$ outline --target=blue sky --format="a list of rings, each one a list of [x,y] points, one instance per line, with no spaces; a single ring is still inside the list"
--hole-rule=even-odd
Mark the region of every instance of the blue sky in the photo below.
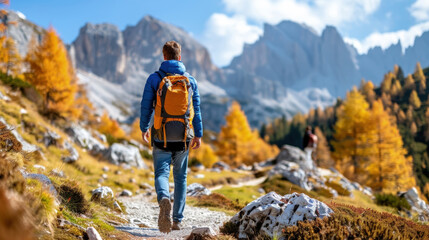
[[[276,24],[282,20],[291,20],[309,25],[320,33],[326,25],[334,25],[345,38],[347,42],[351,43],[362,53],[366,52],[368,48],[375,46],[387,47],[400,39],[405,47],[413,44],[414,38],[423,32],[429,30],[429,0],[198,0],[162,0],[158,1],[148,0],[44,0],[37,1],[30,0],[11,0],[10,9],[22,12],[31,21],[44,27],[53,26],[66,43],[72,42],[76,37],[80,28],[87,22],[96,23],[110,22],[123,29],[128,25],[134,25],[144,16],[149,14],[157,18],[180,27],[191,33],[197,39],[209,48],[215,63],[220,66],[228,64],[233,56],[240,54],[244,43],[253,43],[263,32],[263,23]]]

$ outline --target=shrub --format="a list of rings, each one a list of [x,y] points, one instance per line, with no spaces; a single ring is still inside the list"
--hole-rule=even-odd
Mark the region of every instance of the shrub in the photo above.
[[[77,182],[71,181],[66,181],[66,182],[59,186],[59,196],[60,194],[62,204],[65,206],[71,211],[75,213],[83,214],[87,212],[89,208],[89,204]]]
[[[384,212],[380,212],[370,209],[366,209],[342,204],[332,203],[329,206],[334,210],[334,214],[327,218],[321,219],[317,219],[314,221],[308,221],[298,222],[297,226],[288,227],[283,230],[285,239],[387,239],[429,239],[429,226],[418,224],[407,219]]]
[[[408,202],[404,197],[400,197],[392,194],[388,194],[378,193],[380,194],[375,194],[375,201],[377,205],[388,206],[393,207],[399,210],[399,211],[404,210],[409,210],[411,209],[411,205]]]
[[[220,208],[228,210],[237,210],[237,211],[241,210],[244,206],[230,200],[221,194],[217,193],[213,193],[207,196],[206,195],[202,196],[196,197],[197,201],[195,205],[195,206],[200,207],[211,207]]]
[[[8,85],[15,89],[27,88],[32,86],[31,84],[24,80],[20,78],[11,76],[4,73],[0,72],[0,79],[3,84]]]

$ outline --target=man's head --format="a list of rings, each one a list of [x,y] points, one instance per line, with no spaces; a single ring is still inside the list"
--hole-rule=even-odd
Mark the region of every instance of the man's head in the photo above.
[[[163,52],[164,60],[176,60],[180,61],[181,59],[181,48],[180,44],[174,41],[169,41],[165,43],[163,47]]]

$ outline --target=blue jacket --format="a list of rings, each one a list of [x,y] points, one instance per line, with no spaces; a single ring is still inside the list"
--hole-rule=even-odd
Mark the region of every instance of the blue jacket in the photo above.
[[[181,61],[173,60],[163,61],[159,69],[167,73],[178,74],[187,76],[190,82],[192,88],[193,94],[193,106],[195,115],[192,122],[196,138],[197,137],[202,137],[203,133],[202,119],[200,109],[200,97],[197,85],[195,78],[188,74],[184,65]],[[148,78],[146,82],[141,103],[140,130],[145,133],[148,129],[152,114],[154,109],[153,104],[156,98],[156,92],[161,81],[160,76],[156,73],[152,73]]]

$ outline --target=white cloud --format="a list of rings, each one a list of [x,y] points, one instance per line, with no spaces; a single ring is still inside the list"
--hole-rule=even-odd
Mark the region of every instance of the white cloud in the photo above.
[[[228,64],[234,56],[238,55],[242,52],[243,44],[246,43],[254,43],[262,33],[262,30],[256,26],[249,25],[244,17],[235,16],[233,17],[229,17],[223,14],[215,13],[208,20],[202,41],[208,48],[216,65],[223,66]]]
[[[258,36],[262,33],[261,27],[262,23],[276,24],[283,20],[291,20],[299,23],[303,23],[315,29],[320,33],[326,25],[332,25],[339,27],[345,24],[356,21],[364,21],[368,15],[377,10],[382,0],[276,0],[223,0],[226,10],[234,16],[230,17],[223,14],[216,13],[212,15],[208,21],[202,40],[210,50],[215,63],[221,66],[228,64],[233,57],[241,53],[244,43],[251,43],[257,40]],[[258,25],[252,25],[248,22],[256,22]]]
[[[427,0],[418,0],[414,3],[413,3],[409,10],[411,14],[416,20],[420,21],[424,21],[429,20],[429,1]]]
[[[402,47],[403,51],[408,47],[413,45],[415,38],[422,35],[422,33],[429,30],[429,21],[427,22],[421,23],[413,26],[407,30],[399,30],[401,31],[383,33],[375,32],[371,34],[363,40],[361,41],[351,38],[345,38],[345,41],[353,45],[357,50],[361,54],[366,53],[369,49],[374,47],[379,46],[383,49],[386,49],[393,44],[397,44],[400,40]]]
[[[288,0],[223,0],[227,10],[235,14],[244,16],[248,19],[260,22],[266,22],[272,24],[276,24],[283,20],[290,20],[301,23],[304,23],[320,31],[327,25],[339,26],[346,23],[358,20],[363,20],[368,15],[377,10],[380,4],[381,0],[316,0],[312,1]]]

